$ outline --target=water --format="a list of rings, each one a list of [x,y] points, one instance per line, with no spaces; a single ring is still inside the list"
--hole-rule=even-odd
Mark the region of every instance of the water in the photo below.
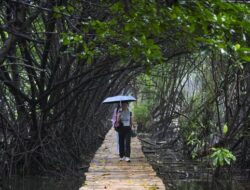
[[[250,190],[250,183],[240,183],[235,181],[231,182],[223,181],[210,182],[198,181],[173,181],[173,184],[175,185],[170,185],[170,187],[173,187],[169,189],[183,190]]]
[[[66,178],[62,180],[54,179],[56,178],[40,177],[34,177],[30,176],[32,177],[13,177],[9,180],[7,181],[2,181],[2,183],[0,183],[0,190],[78,190],[82,185],[85,179]],[[222,181],[212,182],[196,181],[188,180],[190,181],[175,180],[177,181],[172,181],[172,182],[167,189],[180,190],[250,190],[250,183],[239,183],[235,181],[230,183],[231,182]]]
[[[4,180],[1,182],[0,180],[0,190],[78,190],[82,185],[84,181],[84,179],[66,178],[62,180],[54,179],[56,178],[42,177],[35,177],[29,176],[31,177],[13,177],[9,180]]]

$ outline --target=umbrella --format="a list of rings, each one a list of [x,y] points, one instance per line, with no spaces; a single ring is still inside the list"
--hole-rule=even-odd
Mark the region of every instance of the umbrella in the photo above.
[[[102,103],[107,104],[112,103],[127,102],[136,101],[136,100],[133,96],[129,96],[119,95],[118,96],[114,96],[106,98]]]

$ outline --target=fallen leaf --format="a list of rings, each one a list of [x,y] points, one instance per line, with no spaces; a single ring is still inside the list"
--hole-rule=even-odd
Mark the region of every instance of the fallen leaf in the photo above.
[[[102,176],[106,176],[111,175],[109,173],[106,173],[102,174]]]

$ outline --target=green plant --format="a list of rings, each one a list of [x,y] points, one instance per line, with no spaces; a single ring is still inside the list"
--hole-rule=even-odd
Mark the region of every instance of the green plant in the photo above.
[[[141,123],[144,127],[146,123],[146,122],[150,120],[150,116],[149,105],[146,103],[142,103],[140,104],[136,104],[134,107],[134,111],[133,109],[135,120],[139,123]]]
[[[192,150],[191,155],[194,160],[197,156],[197,152],[203,147],[204,147],[204,143],[205,144],[203,140],[201,140],[198,138],[198,134],[196,132],[192,131],[190,135],[188,136],[187,141],[187,145],[190,145],[194,147]]]
[[[212,157],[213,166],[219,167],[217,166],[231,165],[232,161],[235,161],[236,159],[236,158],[233,154],[232,152],[227,149],[223,148],[212,148],[213,154],[212,152],[211,159]]]

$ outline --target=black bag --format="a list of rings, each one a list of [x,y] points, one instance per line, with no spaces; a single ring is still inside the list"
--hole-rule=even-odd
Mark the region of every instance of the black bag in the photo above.
[[[121,127],[123,127],[123,124],[121,120],[117,121],[116,121],[114,125],[114,128],[117,132],[120,131]]]

